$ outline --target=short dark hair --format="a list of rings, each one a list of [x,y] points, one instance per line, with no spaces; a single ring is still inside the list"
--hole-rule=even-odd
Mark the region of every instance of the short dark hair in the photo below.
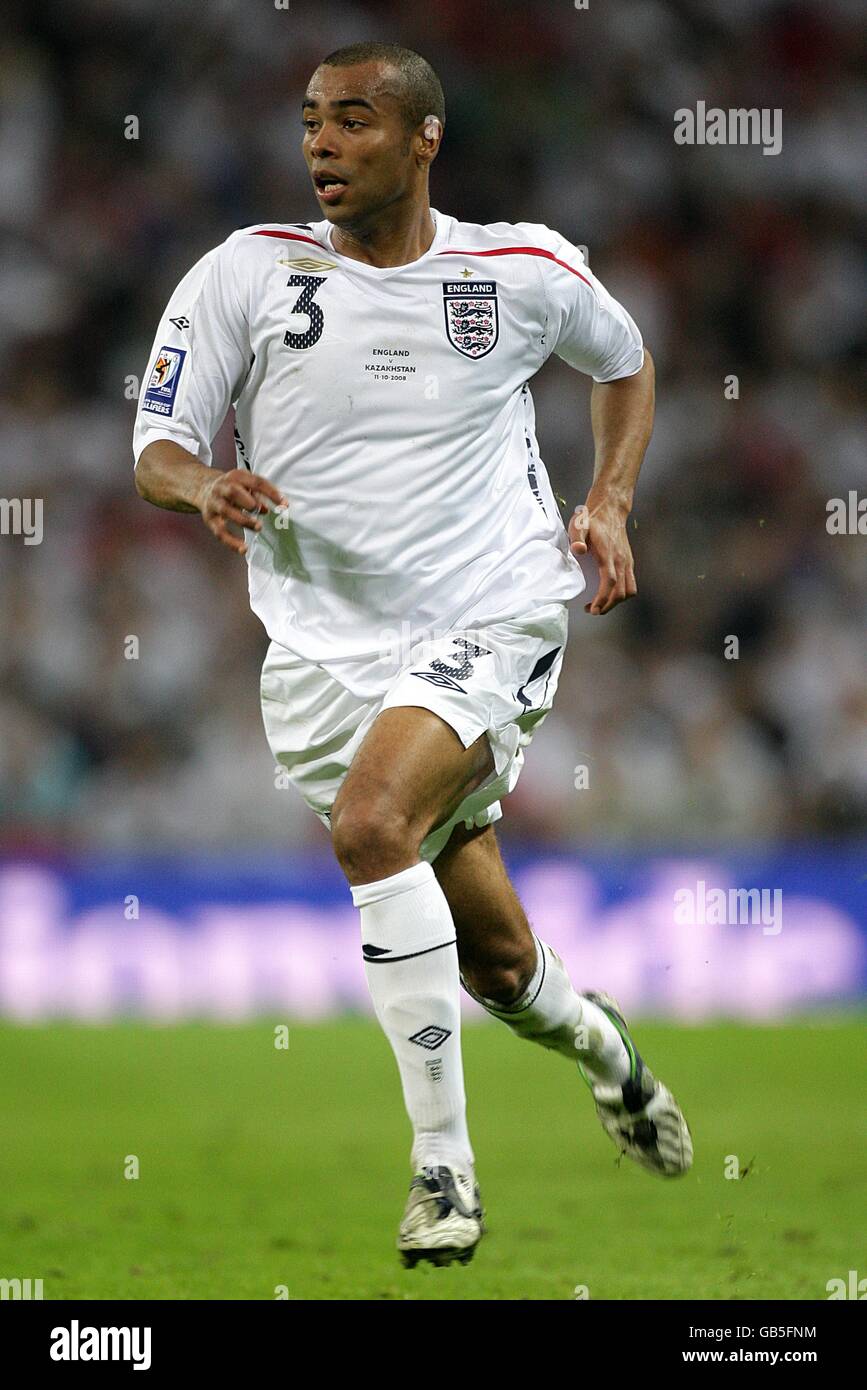
[[[429,114],[434,115],[445,125],[445,104],[443,90],[439,79],[430,64],[417,52],[396,44],[365,42],[345,46],[330,53],[319,66],[352,66],[373,61],[386,61],[399,72],[402,82],[400,101],[405,123],[410,130],[415,129]]]

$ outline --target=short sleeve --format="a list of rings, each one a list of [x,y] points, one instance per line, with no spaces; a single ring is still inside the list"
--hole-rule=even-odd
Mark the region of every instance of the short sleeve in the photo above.
[[[161,438],[173,440],[210,466],[212,460],[211,445],[232,402],[237,399],[252,362],[248,322],[234,268],[234,252],[237,242],[235,233],[226,242],[206,254],[181,281],[171,296],[156,332],[137,407],[133,445],[136,464],[145,446]]]
[[[603,383],[634,375],[644,363],[643,339],[635,323],[627,311],[605,288],[589,269],[579,248],[548,227],[536,224],[518,224],[539,251],[537,261],[542,281],[546,311],[546,347],[574,368],[592,376],[595,382]]]

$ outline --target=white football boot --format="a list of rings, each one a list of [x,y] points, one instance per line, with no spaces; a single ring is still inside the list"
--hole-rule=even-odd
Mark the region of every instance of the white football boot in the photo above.
[[[445,1266],[457,1261],[464,1265],[470,1261],[485,1230],[478,1187],[472,1174],[464,1174],[446,1166],[426,1167],[413,1178],[405,1211],[399,1230],[397,1247],[405,1267],[412,1268],[419,1260],[426,1260],[437,1266]]]
[[[691,1135],[683,1115],[671,1092],[653,1076],[638,1053],[617,1002],[608,994],[584,991],[582,995],[604,1011],[620,1034],[630,1058],[630,1078],[624,1083],[592,1083],[579,1062],[579,1070],[590,1088],[602,1126],[619,1150],[647,1171],[666,1177],[684,1175],[692,1165],[693,1151]]]

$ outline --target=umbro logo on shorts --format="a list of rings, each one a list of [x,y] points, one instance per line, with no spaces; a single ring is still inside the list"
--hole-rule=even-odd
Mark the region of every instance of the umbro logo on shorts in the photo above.
[[[451,678],[440,673],[432,672],[412,672],[411,674],[428,681],[436,686],[454,689],[462,693],[466,693],[464,688]]]

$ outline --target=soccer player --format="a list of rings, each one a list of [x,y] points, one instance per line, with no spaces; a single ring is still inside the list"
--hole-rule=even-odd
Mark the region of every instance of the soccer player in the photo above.
[[[272,638],[260,681],[264,723],[275,758],[326,826],[360,914],[362,952],[376,1015],[394,1051],[413,1133],[411,1187],[397,1241],[404,1263],[468,1261],[485,1229],[467,1124],[461,1050],[459,984],[515,1033],[565,1056],[589,1085],[602,1125],[619,1149],[652,1173],[683,1174],[693,1160],[689,1131],[673,1097],[643,1063],[617,1004],[606,994],[576,992],[560,959],[531,929],[500,859],[494,829],[534,731],[551,708],[567,638],[567,602],[585,588],[578,554],[596,558],[600,582],[585,611],[602,616],[637,592],[626,522],[653,419],[654,368],[633,320],[591,273],[577,248],[543,224],[469,224],[430,208],[427,177],[444,135],[442,85],[424,58],[396,45],[359,44],[328,55],[312,76],[302,105],[303,149],[321,216],[311,223],[271,223],[243,228],[202,258],[180,282],[159,325],[138,408],[134,445],[138,493],[157,506],[198,513],[220,542],[247,557],[251,605]],[[591,376],[595,471],[589,494],[564,528],[538,449],[529,381],[552,352]],[[213,470],[210,445],[231,404],[235,406],[237,469]]]

